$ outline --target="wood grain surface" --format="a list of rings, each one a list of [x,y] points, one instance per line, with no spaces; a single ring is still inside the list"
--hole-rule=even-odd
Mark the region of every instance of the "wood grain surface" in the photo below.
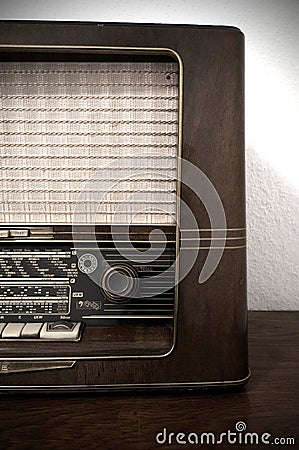
[[[90,50],[80,49],[79,54],[88,61],[91,53],[96,59],[100,55],[107,56],[96,47],[129,47],[142,48],[170,49],[178,54],[182,63],[182,156],[207,175],[219,194],[225,211],[227,228],[237,230],[242,241],[231,241],[225,250],[217,270],[207,281],[199,286],[198,279],[208,254],[207,250],[200,251],[192,269],[178,286],[178,307],[175,348],[167,357],[154,360],[147,359],[80,361],[71,369],[44,372],[11,374],[1,381],[1,386],[34,386],[45,387],[94,386],[140,384],[216,383],[220,382],[239,383],[248,377],[247,347],[246,256],[245,239],[245,175],[244,152],[244,35],[234,27],[136,25],[132,24],[105,24],[21,22],[0,22],[0,45],[11,46],[3,50],[1,57],[6,58],[15,53],[14,58],[19,59],[21,50],[11,48],[16,45],[46,46],[87,46]],[[212,225],[205,207],[189,186],[183,183],[181,197],[191,210],[200,228],[220,230],[224,225]],[[37,349],[5,344],[1,350],[1,357],[31,356]],[[58,51],[61,57],[77,58],[78,50],[65,49]],[[180,272],[188,263],[190,255],[186,252],[180,260]],[[40,46],[36,54],[31,47],[23,56],[24,60],[32,53],[40,59]],[[78,347],[78,356],[86,357],[83,348]],[[190,172],[186,169],[182,176],[190,181]],[[48,48],[44,51],[50,58],[53,51]],[[180,223],[186,229],[191,228],[181,219]],[[63,348],[60,357],[69,356]],[[214,200],[210,197],[210,208]],[[47,352],[52,353],[50,344]],[[43,351],[43,358],[48,355]]]
[[[140,449],[149,450],[161,447],[174,448],[211,448],[213,445],[190,445],[174,444],[170,446],[158,445],[155,440],[156,434],[167,428],[168,432],[200,433],[209,431],[218,434],[229,429],[235,431],[235,425],[239,420],[246,423],[248,432],[269,433],[274,437],[295,437],[298,442],[294,445],[278,445],[274,448],[299,448],[299,409],[298,405],[299,389],[298,331],[299,327],[299,312],[251,312],[249,316],[249,341],[252,376],[247,386],[240,390],[183,392],[140,394],[120,394],[24,395],[3,395],[0,399],[1,414],[0,429],[0,449],[102,449]],[[223,444],[215,446],[221,448],[263,448],[264,445],[239,445]]]

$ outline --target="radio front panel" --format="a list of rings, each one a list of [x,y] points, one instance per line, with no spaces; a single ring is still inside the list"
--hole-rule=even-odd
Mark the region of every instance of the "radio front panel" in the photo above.
[[[170,51],[144,49],[140,52],[115,50],[112,57],[103,50],[83,52],[77,48],[54,49],[50,53],[47,48],[37,50],[29,48],[3,51],[0,72],[1,139],[0,190],[1,249],[0,254],[0,347],[5,340],[18,354],[17,342],[25,355],[34,353],[29,345],[40,345],[35,354],[49,356],[63,354],[57,347],[60,343],[79,343],[80,347],[70,348],[63,356],[71,355],[100,357],[107,353],[108,338],[103,337],[103,328],[108,327],[112,347],[114,330],[121,327],[123,333],[127,326],[127,346],[119,345],[109,355],[165,353],[173,346],[175,338],[176,278],[175,260],[178,244],[175,226],[177,218],[177,178],[179,146],[179,63]],[[151,243],[144,229],[153,225],[171,230],[172,237],[163,249],[160,242]],[[111,223],[138,227],[130,238],[137,240],[133,246],[120,235],[116,242],[110,230]],[[143,343],[139,347],[134,344],[134,327],[141,330]],[[97,227],[93,242],[87,240],[90,223]],[[80,223],[79,237],[74,243],[74,225],[76,233]],[[150,248],[151,260],[144,257]],[[161,327],[155,338],[152,330]],[[90,346],[86,336],[92,333]],[[50,348],[43,349],[46,340]],[[165,340],[162,330],[167,330]]]
[[[132,24],[34,22],[2,22],[0,29],[0,390],[113,389],[239,385],[247,381],[246,239],[244,152],[244,36],[235,27]]]
[[[81,256],[77,259],[77,250],[69,245],[45,244],[38,243],[29,245],[25,243],[14,246],[2,244],[0,255],[0,320],[9,321],[19,321],[58,320],[62,319],[90,323],[100,319],[100,325],[105,317],[122,319],[127,318],[139,320],[149,318],[173,319],[174,307],[174,267],[169,271],[175,260],[175,248],[174,243],[168,245],[161,256],[150,263],[143,261],[141,254],[136,262],[132,263],[130,259],[130,251],[123,247],[121,256],[115,247],[106,242],[98,242],[98,246],[107,263],[98,265],[97,254],[87,246],[80,249]],[[113,271],[127,271],[128,278],[130,275],[129,270],[133,270],[131,275],[132,285],[118,287],[124,290],[123,297],[118,298],[116,294],[110,293],[109,288],[113,291]],[[102,289],[88,277],[92,271],[102,282]],[[136,248],[141,253],[148,247],[140,242]],[[159,284],[151,278],[160,274]],[[156,296],[155,291],[159,292],[162,288],[166,291]],[[136,298],[131,298],[133,291]],[[138,291],[142,297],[138,299]],[[157,253],[160,247],[156,247]]]

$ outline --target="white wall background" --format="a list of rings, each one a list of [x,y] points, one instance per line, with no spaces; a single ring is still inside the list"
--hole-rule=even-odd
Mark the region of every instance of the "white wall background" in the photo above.
[[[299,309],[299,278],[298,274],[299,252],[299,201],[299,155],[299,0],[175,0],[171,1],[155,0],[76,0],[37,0],[0,0],[0,19],[16,19],[125,22],[208,24],[234,25],[242,29],[246,37],[246,127],[247,183],[248,257],[248,278],[249,308],[254,309]]]

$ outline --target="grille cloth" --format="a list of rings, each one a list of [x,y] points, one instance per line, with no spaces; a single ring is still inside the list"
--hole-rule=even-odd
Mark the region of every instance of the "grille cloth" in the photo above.
[[[90,63],[62,62],[6,62],[1,64],[0,73],[1,106],[0,145],[1,159],[0,218],[3,223],[70,223],[78,197],[85,183],[97,171],[102,181],[101,186],[105,186],[105,180],[114,181],[117,185],[114,191],[106,194],[98,206],[96,223],[110,223],[115,212],[121,207],[117,214],[117,221],[124,223],[173,223],[175,219],[176,202],[175,202],[178,136],[178,69],[176,63],[158,62],[94,62]],[[96,198],[92,196],[83,206],[83,219],[87,222],[94,219],[91,212]],[[104,168],[111,162],[112,167]]]

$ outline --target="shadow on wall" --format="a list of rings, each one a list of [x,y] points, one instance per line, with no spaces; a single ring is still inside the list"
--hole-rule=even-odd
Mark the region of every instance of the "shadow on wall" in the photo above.
[[[250,309],[263,310],[299,310],[299,278],[298,274],[299,236],[298,226],[299,220],[299,193],[284,179],[258,154],[249,146],[246,150],[247,164],[247,216],[248,242],[248,301]]]

